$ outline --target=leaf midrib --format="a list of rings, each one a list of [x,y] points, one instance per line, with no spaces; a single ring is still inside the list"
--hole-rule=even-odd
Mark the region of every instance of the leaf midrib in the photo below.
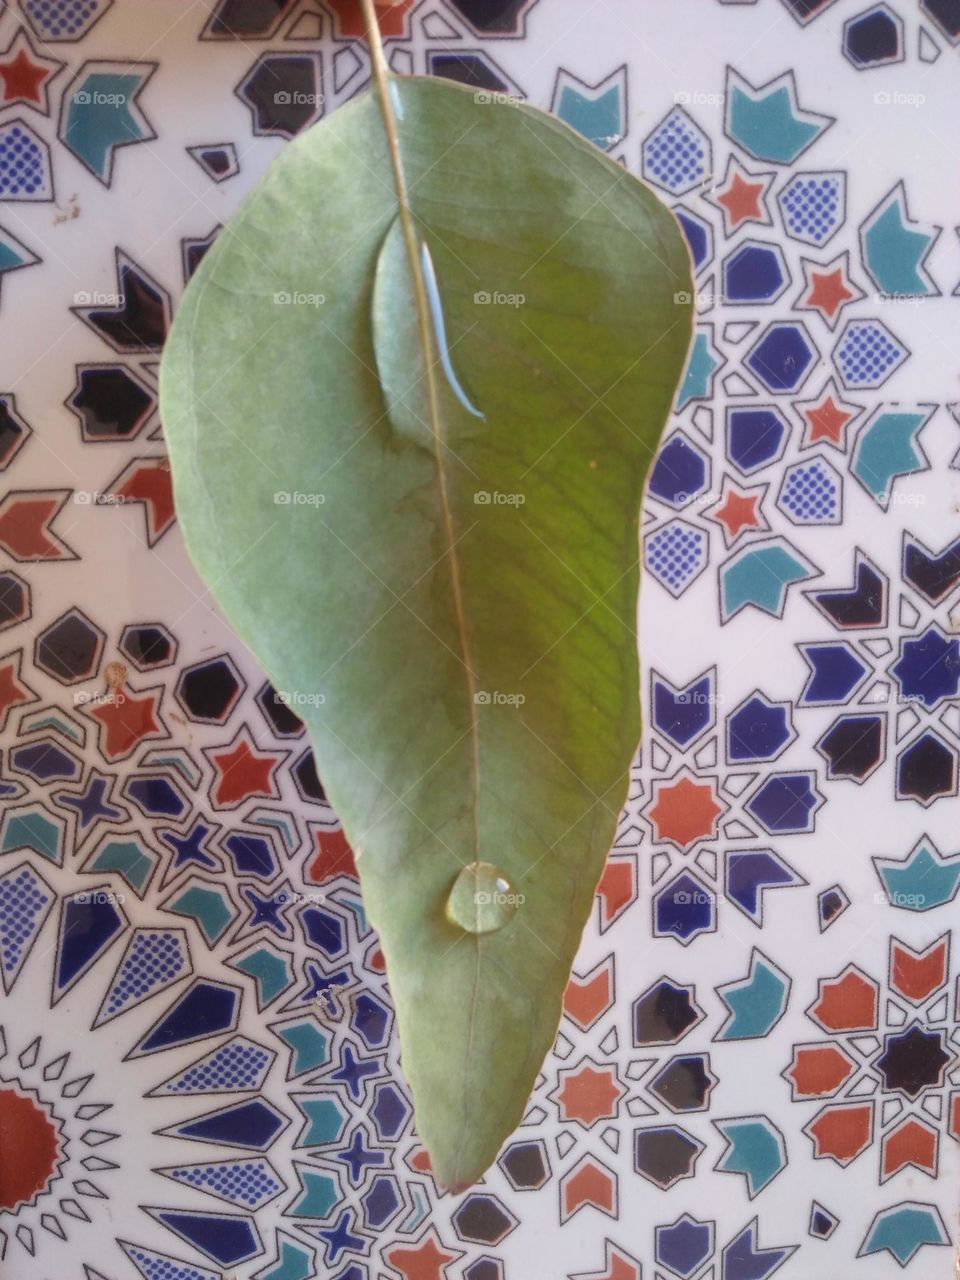
[[[471,746],[471,786],[474,847],[473,862],[481,862],[479,817],[480,753],[476,694],[478,690],[467,623],[456,534],[445,468],[443,431],[436,374],[439,353],[434,353],[433,331],[413,212],[410,205],[397,125],[390,97],[391,79],[383,49],[373,0],[363,0],[369,51],[390,159],[399,213],[413,286],[427,390],[430,428],[433,442],[447,559],[449,563],[455,619],[465,677]],[[453,1164],[454,1184],[459,1182],[463,1148],[468,1138],[471,1089],[469,1078],[472,1070],[483,951],[479,929],[472,936],[474,947],[473,981],[468,1018],[468,1036],[463,1058],[467,1078],[463,1081],[464,1116],[460,1142]],[[475,895],[475,908],[479,927],[480,908]]]

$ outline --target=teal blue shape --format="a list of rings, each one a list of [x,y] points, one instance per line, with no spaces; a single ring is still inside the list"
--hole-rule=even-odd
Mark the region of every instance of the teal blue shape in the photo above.
[[[888,904],[902,909],[920,912],[930,910],[953,901],[960,885],[960,856],[946,861],[934,850],[921,843],[904,862],[874,858],[877,871],[886,892]]]
[[[616,84],[594,98],[569,85],[564,86],[554,111],[559,118],[579,132],[595,145],[604,150],[608,149],[622,134],[622,97],[620,84]]]
[[[757,159],[790,165],[826,127],[826,121],[815,122],[803,119],[795,112],[788,87],[784,85],[773,88],[762,96],[752,97],[735,84],[729,97],[728,132],[732,139]]]
[[[339,1103],[332,1097],[313,1098],[304,1096],[295,1099],[296,1104],[307,1118],[307,1125],[304,1132],[295,1144],[299,1147],[307,1147],[326,1144],[337,1141],[346,1127],[347,1117]]]
[[[138,72],[90,72],[66,98],[66,117],[62,140],[73,153],[101,182],[109,183],[114,151],[117,147],[140,142],[153,136],[129,108],[149,74]]]
[[[0,230],[0,273],[26,265],[37,260],[22,252],[19,246],[11,240],[6,239]]]
[[[142,896],[157,861],[156,857],[148,852],[136,841],[110,840],[105,844],[87,869],[92,872],[117,872],[138,895]]]
[[[915,446],[915,439],[927,417],[925,413],[887,411],[879,414],[859,435],[850,469],[880,506],[886,509],[890,501],[890,487],[895,477],[921,470],[925,464],[923,458]]]
[[[193,885],[170,904],[170,910],[196,920],[209,944],[214,945],[224,933],[235,914],[219,891]]]
[[[783,1146],[779,1135],[764,1116],[750,1119],[718,1122],[718,1128],[731,1145],[718,1166],[719,1171],[743,1174],[747,1182],[748,1196],[752,1199],[770,1183],[785,1166],[786,1162]]]
[[[925,1244],[944,1246],[950,1243],[938,1214],[930,1205],[908,1205],[881,1212],[873,1222],[858,1256],[875,1254],[886,1250],[894,1256],[901,1266],[905,1266]]]
[[[905,211],[899,192],[895,190],[862,234],[865,267],[878,286],[885,294],[897,296],[931,296],[937,291],[920,272],[920,266],[935,239],[934,235],[909,229],[905,219]]]
[[[692,400],[705,398],[710,395],[713,376],[722,362],[711,353],[709,335],[700,330],[695,336],[683,382],[677,398],[676,411],[680,411]]]
[[[728,620],[742,608],[752,605],[778,618],[782,614],[789,586],[813,575],[806,565],[784,547],[779,545],[770,545],[742,553],[721,570],[721,592],[724,620]]]
[[[298,1166],[298,1172],[303,1188],[303,1195],[286,1211],[290,1216],[320,1219],[326,1218],[337,1203],[342,1198],[336,1180],[330,1175],[309,1170]]]
[[[755,956],[749,976],[745,981],[720,990],[721,997],[730,1010],[732,1017],[719,1036],[720,1040],[738,1040],[765,1037],[782,1015],[786,1006],[789,989],[787,981],[775,970],[758,956]]]
[[[352,912],[356,919],[358,932],[361,938],[369,932],[369,922],[362,902],[359,898],[338,894],[335,901],[343,904]]]
[[[276,1263],[256,1274],[256,1280],[308,1280],[316,1274],[313,1262],[314,1252],[304,1248],[278,1233],[278,1259]]]
[[[41,812],[13,815],[7,823],[0,852],[4,853],[25,848],[31,849],[55,864],[61,865],[63,854],[61,842],[61,832],[58,826]]]
[[[297,1076],[324,1065],[329,1059],[329,1040],[311,1020],[275,1028],[278,1035],[292,1050],[291,1063],[291,1076]]]
[[[261,1010],[294,982],[289,960],[266,947],[261,947],[233,962],[233,967],[253,977],[256,981],[258,994],[258,1006]]]

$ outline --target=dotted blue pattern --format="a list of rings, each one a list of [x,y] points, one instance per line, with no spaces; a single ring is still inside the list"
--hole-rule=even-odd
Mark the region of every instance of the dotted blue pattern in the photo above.
[[[167,1091],[174,1094],[213,1091],[252,1089],[257,1087],[271,1059],[269,1053],[261,1047],[237,1038],[223,1046],[214,1053],[187,1070],[167,1086]]]
[[[25,867],[14,874],[7,875],[0,882],[0,962],[5,973],[11,973],[16,970],[34,934],[36,921],[50,901],[50,894],[45,891],[37,877],[30,869]]]
[[[27,130],[17,122],[12,122],[0,129],[0,198],[10,199],[15,198],[27,199],[31,197],[43,198],[46,186],[46,161],[43,149]]]
[[[679,109],[670,114],[646,141],[643,148],[643,164],[645,176],[676,195],[687,191],[706,175],[708,164],[708,143],[704,136]]]
[[[22,0],[24,12],[39,32],[49,39],[70,39],[79,37],[88,27],[101,8],[102,0]]]
[[[675,596],[681,594],[697,575],[705,562],[707,539],[706,534],[680,521],[675,521],[665,526],[649,537],[646,544],[646,566]]]
[[[803,241],[818,245],[822,244],[833,235],[841,221],[842,192],[840,179],[834,175],[812,174],[801,174],[792,180],[779,198],[785,224],[790,233]]]
[[[222,1164],[179,1168],[171,1171],[171,1176],[198,1189],[208,1191],[236,1204],[255,1209],[272,1198],[284,1189],[284,1184],[277,1179],[268,1163],[263,1159],[240,1161]]]
[[[836,353],[835,359],[844,381],[849,387],[873,387],[879,385],[896,364],[902,360],[906,353],[904,349],[879,322],[866,320],[849,323]]]
[[[130,1248],[129,1256],[147,1280],[211,1280],[213,1273],[187,1264],[146,1252],[137,1248]]]
[[[840,517],[840,487],[836,475],[821,460],[817,459],[794,467],[788,471],[778,505],[799,524],[835,523]]]
[[[168,983],[187,969],[188,959],[181,934],[169,931],[141,931],[117,974],[107,1002],[106,1013],[111,1016],[151,993],[157,987]]]

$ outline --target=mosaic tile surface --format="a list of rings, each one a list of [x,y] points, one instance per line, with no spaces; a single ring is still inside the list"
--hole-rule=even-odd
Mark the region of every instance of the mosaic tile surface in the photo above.
[[[454,77],[488,98],[526,98],[555,112],[654,186],[681,220],[697,268],[697,336],[651,486],[643,537],[646,734],[556,1040],[525,1119],[484,1183],[461,1197],[439,1196],[412,1125],[381,954],[364,915],[351,856],[315,771],[294,700],[269,686],[211,606],[179,543],[157,406],[157,361],[179,292],[226,218],[284,142],[364,88],[368,68],[353,0],[9,0],[0,10],[0,820],[0,1266],[8,1280],[385,1280],[792,1280],[954,1276],[960,1187],[960,958],[954,936],[960,873],[960,478],[956,109],[960,7],[956,0],[408,0],[383,12],[394,69]]]

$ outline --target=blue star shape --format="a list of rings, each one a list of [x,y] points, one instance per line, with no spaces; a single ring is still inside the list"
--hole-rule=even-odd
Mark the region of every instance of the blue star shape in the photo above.
[[[353,1234],[349,1228],[354,1215],[353,1210],[344,1210],[333,1228],[318,1229],[317,1235],[324,1241],[325,1253],[325,1261],[329,1264],[335,1264],[341,1253],[348,1252],[367,1253],[368,1242],[364,1237]]]
[[[106,803],[104,798],[116,779],[108,776],[92,773],[84,793],[77,795],[66,792],[58,792],[52,797],[59,806],[75,809],[79,816],[80,829],[84,830],[100,818],[113,822],[120,821],[124,815],[124,811]]]
[[[379,1074],[381,1070],[381,1062],[379,1058],[372,1061],[362,1060],[355,1055],[351,1046],[345,1045],[343,1049],[340,1068],[332,1074],[332,1079],[346,1084],[352,1097],[356,1100],[360,1100],[363,1095],[363,1082],[366,1077]]]
[[[354,1133],[350,1144],[346,1149],[336,1154],[336,1158],[348,1166],[350,1180],[352,1185],[357,1186],[362,1181],[365,1167],[369,1165],[384,1165],[386,1157],[383,1151],[372,1150],[365,1145],[363,1129],[358,1128]]]

